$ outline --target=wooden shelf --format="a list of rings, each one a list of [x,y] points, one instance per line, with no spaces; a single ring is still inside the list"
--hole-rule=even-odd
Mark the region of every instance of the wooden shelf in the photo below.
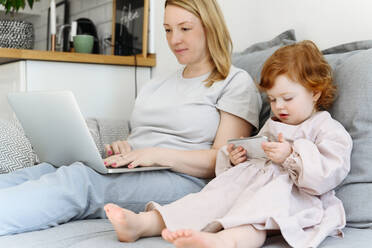
[[[62,52],[56,52],[36,50],[11,49],[9,48],[0,48],[0,64],[2,64],[22,60],[36,60],[49,61],[68,62],[85,63],[100,64],[123,65],[134,66],[136,61],[137,66],[148,67],[154,67],[156,64],[156,55],[150,53],[146,58],[140,54],[135,57],[133,56],[115,56],[111,55],[91,54],[76,53]]]

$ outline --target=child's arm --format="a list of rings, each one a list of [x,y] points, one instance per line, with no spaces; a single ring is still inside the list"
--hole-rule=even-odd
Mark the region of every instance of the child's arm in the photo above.
[[[295,140],[292,147],[293,151],[287,159],[282,164],[284,168],[288,169],[291,177],[298,187],[307,192],[314,195],[321,195],[333,189],[343,181],[350,169],[350,157],[352,146],[352,141],[350,136],[343,127],[339,123],[333,122],[320,131],[316,138],[315,143],[307,139],[299,139]]]
[[[230,145],[226,145],[219,149],[219,150],[217,154],[216,161],[215,173],[216,175],[217,176],[227,170],[238,164],[238,160],[236,160],[233,158],[234,161],[231,160],[230,156],[234,156],[232,154]],[[237,149],[233,149],[233,151],[235,150]],[[239,152],[235,153],[238,154]],[[246,159],[243,161],[244,162]],[[230,146],[230,150],[229,148]]]
[[[230,163],[235,166],[236,165],[240,163],[245,162],[247,159],[246,151],[242,146],[238,146],[236,147],[232,144],[228,144],[227,146],[227,150],[229,154]]]
[[[267,157],[268,158],[272,161],[277,164],[282,164],[290,155],[293,151],[290,143],[284,139],[283,134],[279,133],[277,142],[264,142],[262,143],[262,147]]]

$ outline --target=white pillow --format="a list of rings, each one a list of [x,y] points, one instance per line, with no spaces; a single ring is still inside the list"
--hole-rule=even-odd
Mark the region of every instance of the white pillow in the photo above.
[[[6,173],[20,169],[25,167],[29,167],[34,165],[36,161],[36,156],[33,151],[30,143],[24,134],[22,128],[15,123],[5,120],[0,120],[0,174]]]

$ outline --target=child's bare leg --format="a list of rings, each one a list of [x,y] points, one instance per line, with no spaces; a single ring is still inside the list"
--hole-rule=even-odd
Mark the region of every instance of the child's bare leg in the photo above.
[[[174,244],[178,248],[234,248],[261,247],[266,239],[266,231],[260,231],[256,229],[250,225],[242,226],[224,230],[217,233],[212,233],[202,232],[190,230],[180,230],[172,232],[167,229],[163,230],[162,235],[164,239]]]
[[[164,222],[160,214],[155,210],[147,212],[142,212],[138,214],[126,209],[120,207],[114,204],[108,204],[104,207],[107,216],[113,225],[118,237],[119,241],[124,242],[133,242],[142,237],[156,236],[160,235],[165,226]]]

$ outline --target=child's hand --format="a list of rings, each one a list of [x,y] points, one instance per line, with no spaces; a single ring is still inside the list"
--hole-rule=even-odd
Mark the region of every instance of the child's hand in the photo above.
[[[236,147],[232,144],[230,144],[227,146],[227,150],[229,153],[229,158],[232,165],[234,165],[234,166],[247,160],[246,151],[244,148],[240,146]]]
[[[262,147],[266,154],[269,159],[278,164],[282,164],[285,160],[292,152],[292,148],[289,142],[285,140],[282,133],[279,133],[278,138],[278,142],[264,142],[262,143]]]

